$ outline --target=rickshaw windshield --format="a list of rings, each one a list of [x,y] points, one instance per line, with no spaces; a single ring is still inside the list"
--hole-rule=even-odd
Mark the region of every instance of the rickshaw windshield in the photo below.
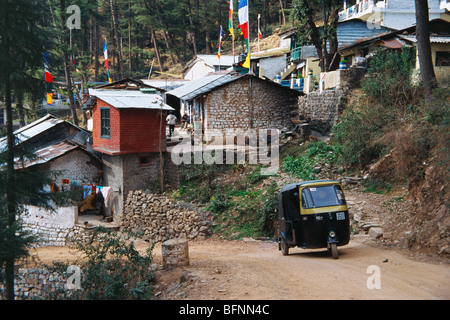
[[[302,194],[302,207],[306,209],[331,206],[345,205],[346,204],[343,192],[339,185],[333,185],[331,186],[309,187],[303,189]]]

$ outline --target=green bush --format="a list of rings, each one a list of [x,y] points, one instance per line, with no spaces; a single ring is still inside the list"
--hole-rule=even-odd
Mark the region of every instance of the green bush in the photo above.
[[[133,242],[119,234],[99,226],[95,232],[95,240],[91,243],[77,243],[77,249],[83,252],[88,261],[80,261],[81,273],[81,290],[69,290],[63,289],[49,294],[48,299],[102,300],[146,300],[151,298],[152,294],[154,275],[151,269],[153,245],[149,247],[144,254],[139,253],[134,246]]]
[[[304,152],[299,156],[295,157],[291,155],[286,156],[283,161],[282,168],[285,172],[289,173],[300,179],[305,180],[313,180],[315,177],[314,167],[321,163],[335,163],[339,158],[339,153],[336,152],[335,148],[320,141],[321,142],[308,143]]]
[[[406,107],[417,87],[412,85],[411,80],[412,71],[415,60],[415,52],[414,48],[403,47],[400,53],[381,48],[377,50],[369,65],[368,72],[369,77],[362,81],[362,89],[369,99],[372,104],[377,104],[386,107]]]
[[[347,106],[345,113],[340,117],[340,121],[333,129],[335,143],[341,145],[341,156],[340,161],[344,166],[363,168],[377,160],[393,147],[393,141],[388,145],[383,137],[388,133],[397,129],[408,119],[415,118],[420,110],[419,106],[422,95],[421,88],[411,83],[411,77],[415,56],[414,48],[403,48],[400,53],[382,49],[378,50],[370,62],[368,70],[368,77],[362,81],[361,89],[364,95],[359,103]]]

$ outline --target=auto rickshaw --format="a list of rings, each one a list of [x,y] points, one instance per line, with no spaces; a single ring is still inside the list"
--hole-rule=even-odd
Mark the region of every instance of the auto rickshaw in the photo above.
[[[296,247],[307,249],[328,248],[334,260],[338,258],[338,252],[337,247],[348,244],[350,237],[350,232],[349,215],[342,187],[340,181],[330,180],[321,180],[319,181],[311,181],[289,184],[283,187],[278,196],[278,220],[279,224],[278,241],[278,246],[284,256],[289,254],[289,248]]]

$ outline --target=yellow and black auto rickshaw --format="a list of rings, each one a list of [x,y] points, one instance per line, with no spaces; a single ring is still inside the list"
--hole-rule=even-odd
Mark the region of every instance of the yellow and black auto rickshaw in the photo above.
[[[338,253],[337,246],[342,246],[348,244],[350,239],[350,232],[349,215],[341,183],[334,180],[320,180],[289,184],[283,187],[278,196],[278,220],[279,224],[278,241],[278,246],[283,255],[288,255],[289,249],[296,246],[305,249],[328,248],[331,252],[333,258],[338,258]]]

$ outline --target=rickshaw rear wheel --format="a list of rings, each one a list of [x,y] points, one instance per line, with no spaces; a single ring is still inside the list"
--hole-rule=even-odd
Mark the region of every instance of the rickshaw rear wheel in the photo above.
[[[337,245],[336,243],[332,243],[330,244],[330,248],[331,254],[333,259],[337,259],[338,257],[338,252]]]
[[[282,255],[287,256],[289,253],[289,248],[287,244],[285,242],[282,236],[281,238],[281,242],[280,246],[281,244],[281,249]]]

